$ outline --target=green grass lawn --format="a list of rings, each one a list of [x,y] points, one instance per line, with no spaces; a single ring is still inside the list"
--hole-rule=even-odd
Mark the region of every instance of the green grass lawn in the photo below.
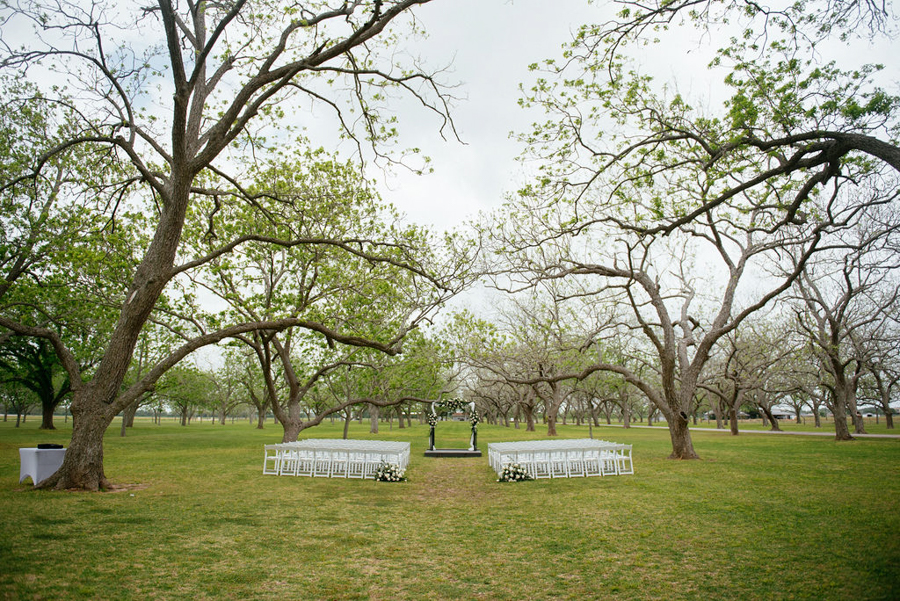
[[[7,599],[410,599],[900,599],[900,440],[868,440],[840,443],[821,437],[732,436],[695,431],[693,442],[703,461],[667,461],[670,446],[666,429],[595,429],[596,436],[634,445],[634,476],[545,480],[501,485],[484,459],[424,458],[428,427],[382,429],[379,439],[411,441],[413,453],[406,483],[262,475],[262,444],[280,441],[280,428],[269,424],[262,432],[245,423],[223,426],[204,424],[156,426],[143,422],[121,439],[114,424],[106,440],[106,475],[113,481],[133,488],[111,493],[70,493],[35,491],[18,483],[18,447],[68,440],[68,431],[42,432],[36,419],[17,429],[0,422],[0,505],[0,593]],[[545,429],[534,433],[481,424],[478,439],[483,451],[489,442],[544,437]],[[463,447],[468,441],[467,423],[438,425],[438,447]],[[337,423],[308,431],[309,437],[341,437]],[[562,437],[586,437],[587,427],[563,426]],[[352,424],[351,438],[369,438],[368,424]]]

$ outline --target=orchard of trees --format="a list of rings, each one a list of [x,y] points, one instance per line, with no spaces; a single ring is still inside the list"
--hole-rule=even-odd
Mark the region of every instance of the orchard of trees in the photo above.
[[[137,410],[176,412],[186,424],[194,414],[275,416],[286,442],[328,419],[407,419],[444,395],[465,396],[493,423],[544,424],[552,437],[559,422],[665,421],[675,459],[697,459],[688,427],[701,415],[738,434],[738,415],[752,412],[778,428],[777,411],[832,415],[837,440],[864,432],[863,411],[876,410],[893,428],[891,406],[900,389],[898,244],[899,100],[877,64],[844,65],[822,58],[827,43],[859,43],[891,35],[895,17],[889,5],[865,1],[764,4],[691,0],[645,4],[619,1],[615,19],[578,28],[559,56],[532,66],[534,85],[524,86],[520,103],[546,115],[518,137],[536,175],[496,210],[457,232],[436,232],[407,222],[376,191],[371,165],[424,170],[418,151],[395,149],[405,118],[394,106],[438,117],[441,136],[455,137],[450,87],[402,49],[420,5],[443,0],[158,2],[151,4],[34,0],[3,5],[0,65],[0,402],[18,415],[39,406],[47,429],[61,403],[72,413],[73,429],[64,464],[43,488],[105,488],[102,435],[119,414],[124,435]],[[685,29],[735,31],[709,65],[725,98],[699,107],[640,71],[642,53]],[[492,313],[451,312],[445,305],[480,282],[492,291]],[[316,138],[327,118],[350,156]],[[202,369],[196,355],[211,350],[219,365]]]

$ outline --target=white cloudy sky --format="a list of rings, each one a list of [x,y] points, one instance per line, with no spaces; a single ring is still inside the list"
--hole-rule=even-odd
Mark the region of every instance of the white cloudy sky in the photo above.
[[[456,227],[479,212],[500,206],[506,193],[516,190],[526,177],[525,168],[514,160],[523,148],[509,136],[510,131],[523,132],[541,115],[518,107],[519,85],[533,80],[527,65],[560,55],[560,47],[582,22],[603,23],[612,17],[614,7],[604,1],[588,5],[587,0],[436,0],[417,9],[416,14],[429,33],[428,40],[414,42],[409,51],[420,54],[433,69],[452,62],[452,70],[444,75],[444,80],[462,84],[453,93],[466,98],[456,105],[453,116],[464,145],[452,139],[444,142],[438,133],[439,123],[425,119],[419,110],[401,114],[400,127],[404,147],[421,147],[433,160],[434,173],[419,177],[401,171],[390,177],[378,172],[384,199],[398,206],[412,221],[435,226],[439,230]],[[676,28],[663,45],[650,46],[637,60],[642,70],[673,84],[696,106],[720,107],[721,73],[709,74],[705,69],[714,49],[724,44],[729,37],[721,30],[705,35],[690,27]],[[838,43],[835,48],[844,55],[850,50],[863,62],[886,62],[892,74],[885,76],[893,93],[900,93],[897,61],[890,58],[900,55],[898,42],[882,39],[876,46],[856,40],[850,49]]]
[[[426,177],[397,172],[395,178],[379,175],[384,184],[384,199],[397,205],[412,221],[434,225],[441,229],[458,225],[478,212],[499,205],[505,192],[514,191],[521,179],[521,168],[514,160],[522,148],[508,136],[511,131],[524,131],[537,115],[521,109],[517,104],[519,83],[531,81],[528,65],[559,54],[560,46],[585,19],[601,15],[601,9],[588,6],[585,0],[439,0],[417,9],[416,14],[429,33],[429,39],[415,43],[413,51],[420,54],[432,68],[453,62],[450,71],[442,75],[445,81],[461,83],[452,93],[463,98],[454,108],[453,116],[463,144],[452,139],[442,140],[438,132],[439,122],[400,117],[405,146],[416,146],[433,159],[434,172]]]

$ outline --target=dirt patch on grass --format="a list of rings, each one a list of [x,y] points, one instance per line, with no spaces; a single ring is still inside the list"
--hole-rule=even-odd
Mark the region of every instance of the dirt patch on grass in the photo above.
[[[477,458],[466,459],[448,458],[437,458],[425,466],[420,466],[416,480],[424,484],[426,488],[418,490],[418,497],[424,501],[459,499],[471,498],[475,492],[480,498],[492,492],[485,480],[484,473],[483,459]]]
[[[102,492],[111,493],[133,492],[136,491],[144,490],[150,487],[150,483],[135,483],[133,484],[111,484]]]

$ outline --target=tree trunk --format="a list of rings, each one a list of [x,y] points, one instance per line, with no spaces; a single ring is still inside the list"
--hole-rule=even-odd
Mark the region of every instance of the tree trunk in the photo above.
[[[139,407],[139,403],[136,402],[131,405],[121,412],[122,420],[120,434],[121,438],[126,436],[126,428],[133,427],[134,419],[136,413]]]
[[[833,416],[835,431],[835,439],[839,441],[846,441],[853,440],[849,430],[845,409],[846,405],[842,399],[835,399],[833,410]]]
[[[771,410],[768,406],[760,405],[760,408],[771,425],[770,430],[773,431],[782,431],[778,422],[778,420],[771,412]]]
[[[535,431],[535,427],[534,412],[533,407],[527,406],[522,408],[525,415],[526,423],[526,431],[533,432]]]
[[[286,420],[282,422],[283,434],[282,443],[295,442],[297,441],[299,434],[303,429],[302,424],[299,420]]]
[[[379,416],[379,408],[374,405],[370,405],[370,434],[377,434],[379,431],[379,426],[378,422]]]
[[[557,436],[558,434],[556,428],[557,417],[555,413],[552,415],[546,415],[547,431],[547,436]]]
[[[739,435],[738,423],[737,416],[737,409],[733,406],[729,408],[729,421],[730,431],[733,436]]]
[[[864,420],[859,410],[851,413],[852,416],[856,434],[864,434],[866,433]]]
[[[264,429],[265,413],[266,412],[260,411],[258,413],[256,430],[257,429],[261,429],[260,430]]]
[[[54,430],[56,429],[53,423],[54,412],[56,405],[52,403],[42,403],[42,422],[39,429]]]
[[[72,436],[60,470],[36,486],[40,488],[54,488],[58,490],[75,489],[94,491],[107,488],[109,484],[105,476],[103,465],[103,436],[115,416],[108,406],[98,401],[86,401],[83,396],[77,395],[71,406],[73,417],[73,427]],[[90,394],[88,389],[80,395]]]
[[[343,430],[343,439],[348,439],[348,435],[350,423],[352,420],[352,413],[349,408],[345,410],[345,414]]]
[[[694,450],[687,420],[675,415],[670,418],[667,417],[669,430],[673,449],[669,459],[700,459]]]
[[[886,413],[885,411],[886,427],[888,429],[894,429],[894,427],[892,414],[889,409]]]

